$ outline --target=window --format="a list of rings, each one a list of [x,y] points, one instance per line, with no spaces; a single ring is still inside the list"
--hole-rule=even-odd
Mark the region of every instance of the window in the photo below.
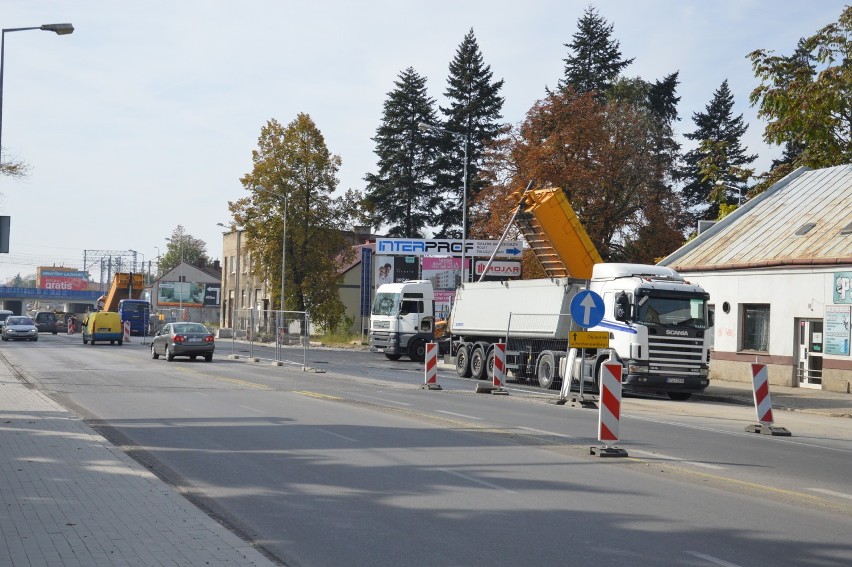
[[[804,223],[795,233],[796,236],[802,236],[806,234],[812,230],[816,225],[815,223]]]
[[[236,263],[235,256],[231,256],[230,258],[230,262],[231,272],[232,274],[236,273]]]
[[[770,306],[767,304],[744,304],[742,311],[742,350],[750,350],[768,352],[770,313]]]

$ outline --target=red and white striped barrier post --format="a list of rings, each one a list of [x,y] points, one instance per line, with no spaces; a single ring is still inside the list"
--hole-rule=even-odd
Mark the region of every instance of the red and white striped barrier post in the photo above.
[[[125,321],[123,324],[123,341],[130,342],[130,321]]]
[[[765,364],[754,363],[750,365],[752,376],[753,390],[753,394],[757,416],[758,424],[750,425],[745,428],[746,432],[758,433],[776,436],[791,436],[791,433],[786,428],[773,425],[774,421],[772,409],[772,405],[769,387],[768,371]]]
[[[600,370],[600,396],[599,403],[598,440],[605,444],[602,448],[590,447],[590,454],[598,453],[602,457],[627,457],[628,453],[623,449],[611,446],[619,440],[620,411],[622,392],[622,365],[614,360],[612,354],[609,360],[602,364]]]
[[[506,364],[505,360],[506,356],[506,343],[499,342],[494,345],[493,378],[491,393],[501,395],[509,394],[503,387],[506,375]]]
[[[442,390],[441,386],[437,382],[437,370],[438,348],[438,344],[433,342],[426,343],[425,360],[425,369],[424,367],[425,382],[421,389],[438,390]]]

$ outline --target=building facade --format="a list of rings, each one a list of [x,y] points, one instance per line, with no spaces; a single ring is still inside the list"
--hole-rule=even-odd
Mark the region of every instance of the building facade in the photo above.
[[[771,384],[845,392],[852,392],[852,357],[850,353],[850,318],[852,314],[852,184],[852,164],[818,170],[799,169],[735,211],[660,262],[675,269],[689,280],[700,285],[709,292],[714,316],[713,336],[714,340],[710,377],[734,381],[751,381],[749,364],[757,361],[767,364]]]

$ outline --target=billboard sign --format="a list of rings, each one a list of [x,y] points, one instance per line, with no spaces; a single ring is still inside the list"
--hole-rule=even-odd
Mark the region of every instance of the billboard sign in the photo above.
[[[376,254],[383,255],[439,256],[460,256],[462,252],[462,240],[440,239],[393,238],[377,238],[376,243]],[[498,240],[465,240],[464,255],[470,257],[490,257],[497,249],[497,256],[504,257],[519,257],[522,251],[522,241],[504,241],[498,250]]]
[[[47,270],[41,269],[39,277],[39,289],[46,289],[57,290],[80,291],[88,290],[88,275],[86,271]]]
[[[219,306],[221,302],[221,286],[217,283],[173,282],[160,282],[158,286],[157,305],[162,306],[207,307]]]

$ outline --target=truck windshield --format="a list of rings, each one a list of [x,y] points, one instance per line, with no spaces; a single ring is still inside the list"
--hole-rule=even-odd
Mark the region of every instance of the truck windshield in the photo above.
[[[397,314],[400,295],[396,293],[377,293],[373,304],[372,315],[378,315],[393,316]]]
[[[707,297],[693,295],[645,294],[637,294],[636,322],[642,324],[687,327],[698,329],[707,329]]]

